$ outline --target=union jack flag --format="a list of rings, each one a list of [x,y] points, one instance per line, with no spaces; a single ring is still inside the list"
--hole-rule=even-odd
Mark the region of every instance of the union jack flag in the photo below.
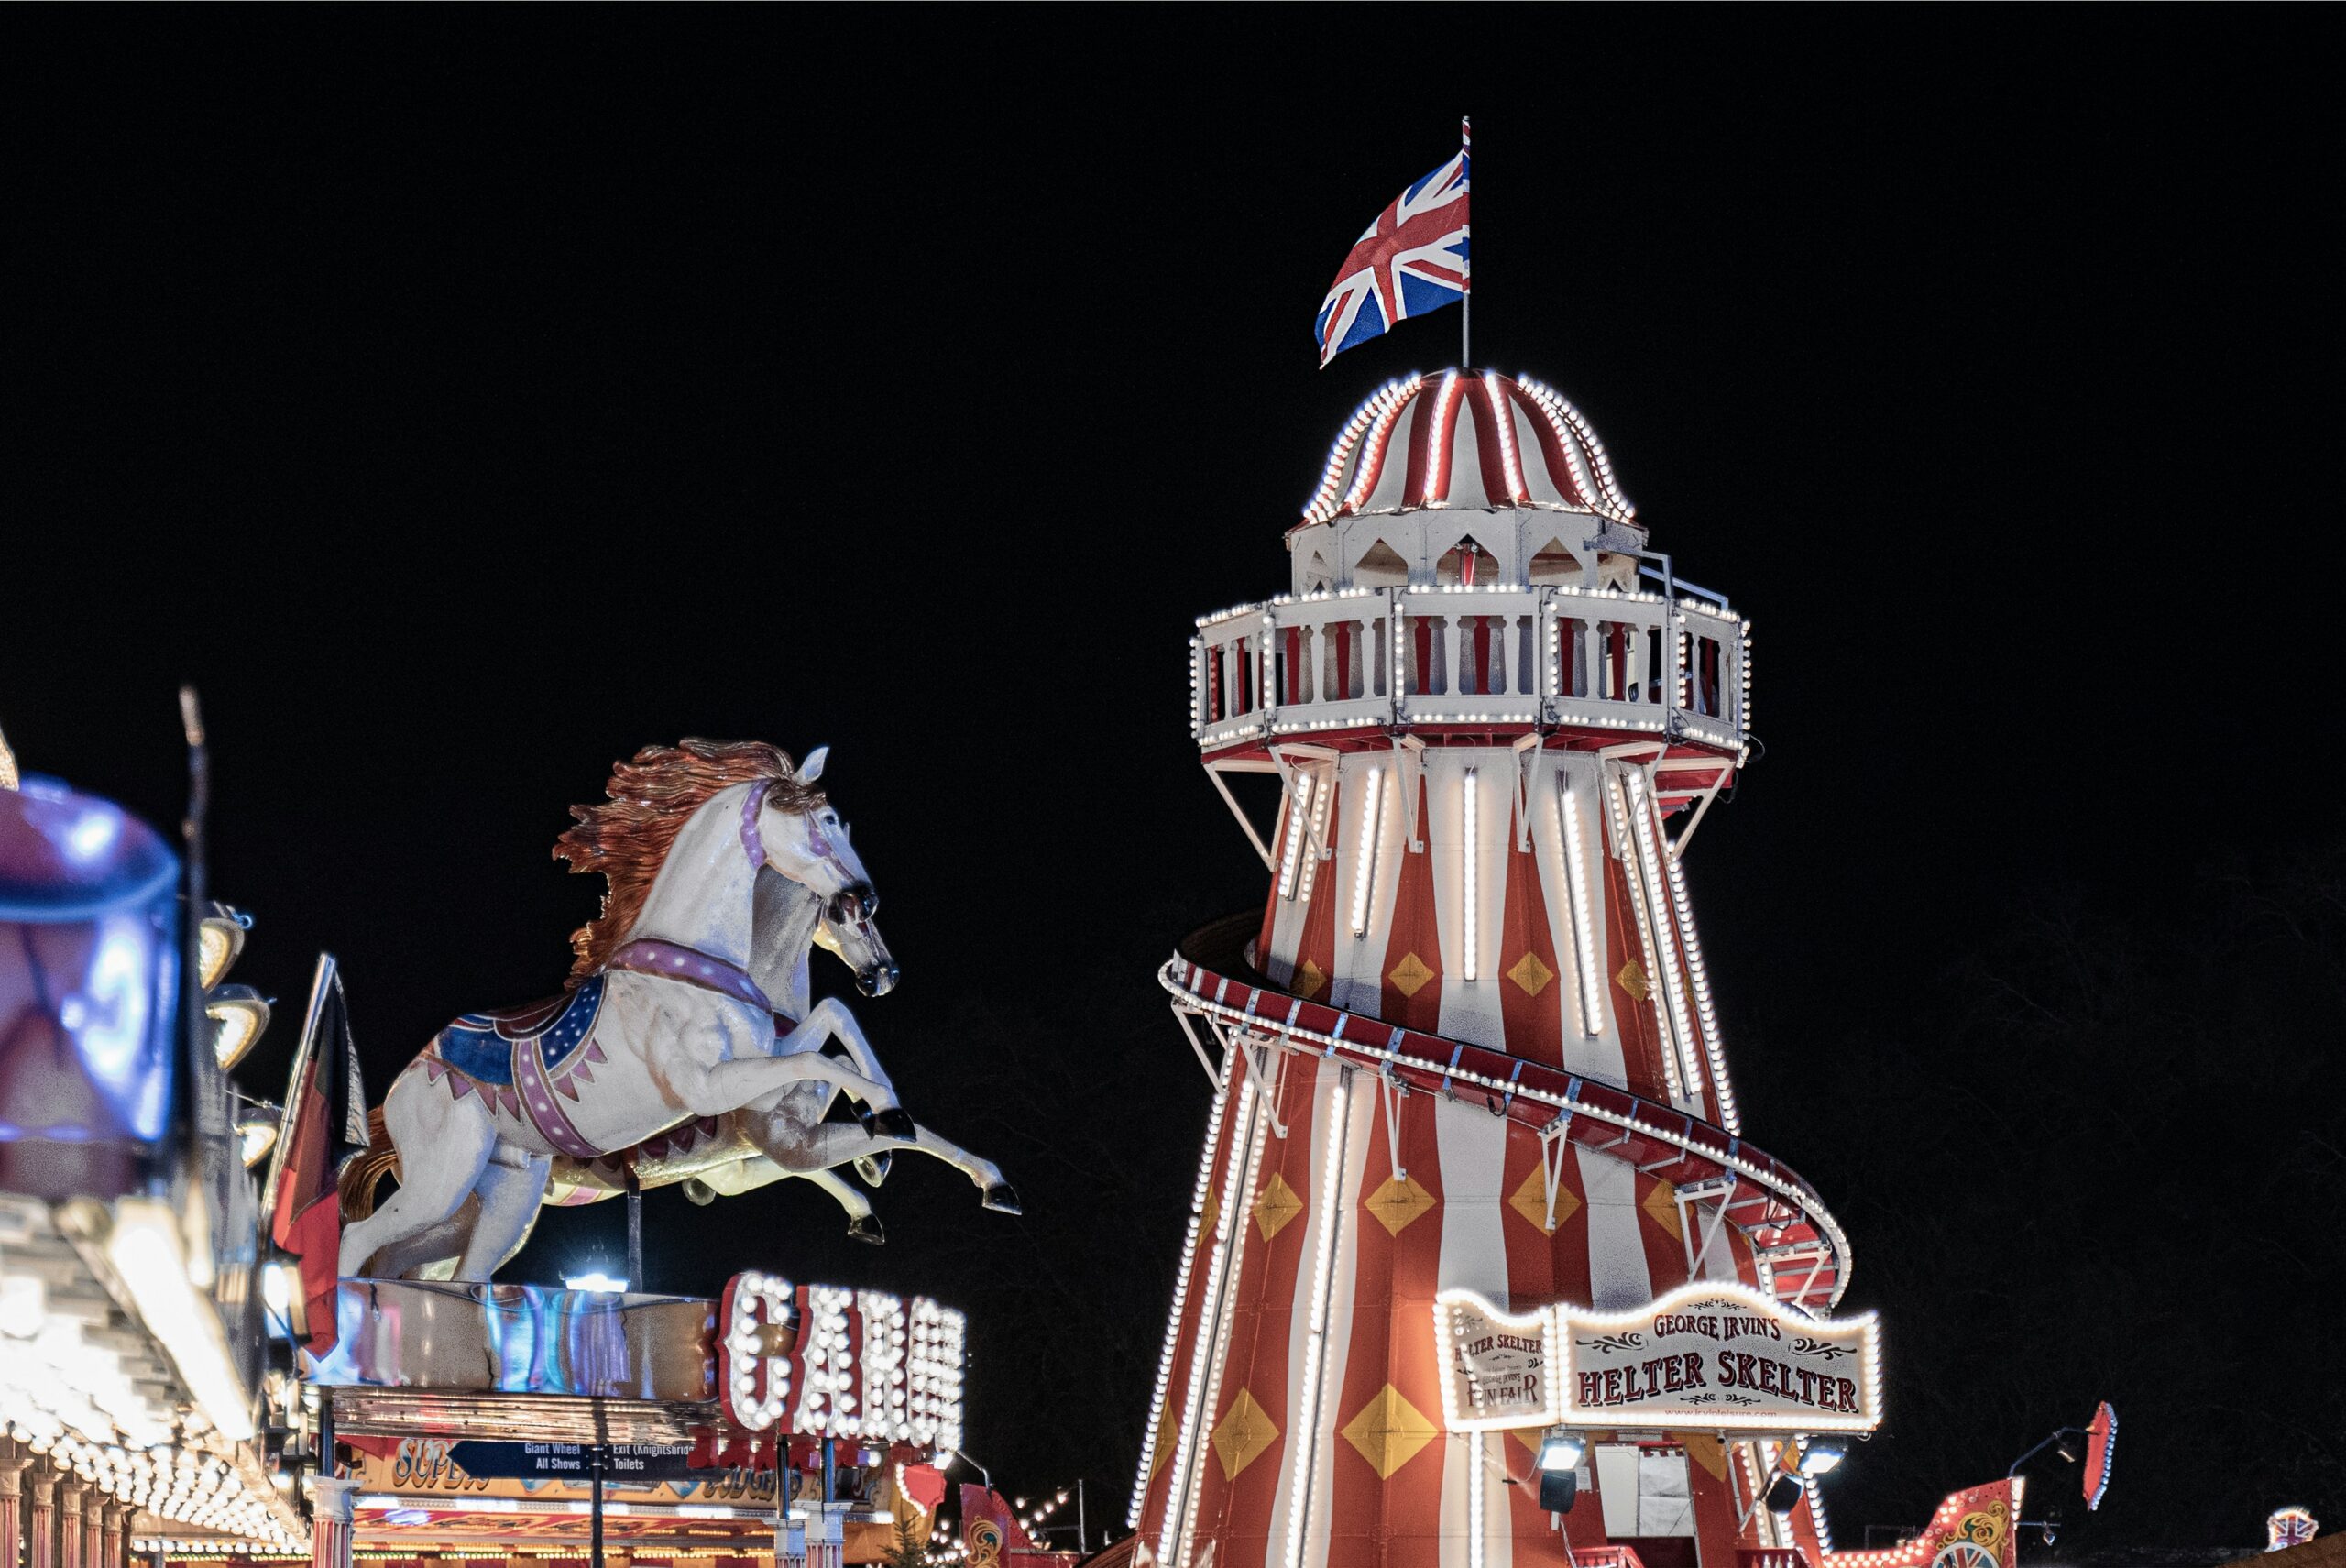
[[[1314,327],[1323,367],[1337,353],[1387,332],[1395,322],[1462,301],[1469,288],[1469,146],[1467,123],[1462,120],[1462,148],[1456,157],[1410,186],[1381,214],[1355,243],[1320,310]]]

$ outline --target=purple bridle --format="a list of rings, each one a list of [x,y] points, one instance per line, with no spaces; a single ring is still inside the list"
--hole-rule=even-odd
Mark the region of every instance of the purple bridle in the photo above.
[[[778,780],[766,779],[754,783],[744,799],[740,824],[740,836],[752,869],[763,869],[769,858],[758,828],[758,818],[770,790]],[[844,883],[856,880],[840,861],[817,817],[812,813],[805,813],[811,848],[817,859],[831,865]]]

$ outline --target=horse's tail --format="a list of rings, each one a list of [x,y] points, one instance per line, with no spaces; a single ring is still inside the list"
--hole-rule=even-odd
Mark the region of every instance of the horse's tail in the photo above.
[[[339,1201],[345,1223],[366,1219],[374,1212],[378,1187],[384,1177],[399,1177],[400,1162],[386,1128],[383,1108],[378,1105],[367,1112],[367,1147],[345,1162],[338,1180]]]

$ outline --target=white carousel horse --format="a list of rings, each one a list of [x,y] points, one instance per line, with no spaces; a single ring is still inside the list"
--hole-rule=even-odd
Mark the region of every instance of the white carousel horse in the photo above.
[[[814,1180],[845,1203],[860,1233],[871,1210],[832,1168],[861,1161],[869,1179],[893,1149],[919,1149],[957,1167],[980,1188],[985,1206],[1015,1213],[1018,1201],[997,1168],[912,1121],[847,1007],[831,998],[809,1005],[808,949],[819,943],[850,966],[866,995],[885,994],[899,973],[872,920],[878,900],[836,814],[815,787],[827,748],[798,768],[768,745],[686,740],[678,748],[648,748],[615,772],[607,805],[577,809],[555,855],[611,881],[601,917],[573,938],[579,955],[568,998],[554,1004],[463,1016],[440,1033],[390,1086],[381,1117],[401,1176],[398,1191],[344,1232],[339,1265],[344,1275],[458,1253],[454,1277],[482,1281],[527,1239],[557,1157],[592,1163],[685,1125],[728,1121],[750,1147],[732,1160]],[[858,1125],[821,1121],[839,1092],[861,1103]],[[718,1190],[762,1184],[718,1172]],[[805,1020],[777,1034],[775,1014]],[[844,1062],[822,1052],[833,1039],[848,1053]]]

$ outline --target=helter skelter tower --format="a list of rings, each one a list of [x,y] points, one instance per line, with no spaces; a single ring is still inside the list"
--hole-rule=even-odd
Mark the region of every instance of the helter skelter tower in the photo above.
[[[1270,844],[1239,814],[1272,876],[1266,905],[1194,933],[1159,976],[1216,1087],[1132,1515],[1135,1552],[1172,1568],[1507,1568],[1529,1563],[1612,1568],[1815,1568],[1830,1547],[1821,1509],[1797,1476],[1879,1419],[1872,1320],[1828,1320],[1849,1270],[1842,1233],[1807,1184],[1744,1138],[1681,861],[1699,824],[1748,755],[1750,628],[1723,598],[1678,580],[1636,520],[1590,424],[1556,392],[1529,378],[1457,369],[1386,386],[1346,422],[1289,544],[1292,591],[1202,619],[1192,646],[1193,729],[1210,774],[1277,772],[1285,792]]]

